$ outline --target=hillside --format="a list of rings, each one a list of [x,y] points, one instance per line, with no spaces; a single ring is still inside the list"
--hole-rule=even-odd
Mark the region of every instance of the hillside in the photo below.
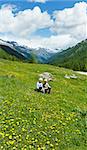
[[[62,67],[69,68],[75,70],[83,71],[87,71],[87,40],[83,41],[75,46],[71,48],[69,48],[58,53],[56,53],[51,50],[43,48],[32,49],[25,46],[17,45],[19,44],[13,41],[6,41],[0,40],[0,46],[2,50],[1,52],[2,54],[0,57],[1,58],[13,60],[21,60],[26,62],[35,63],[49,64],[56,65]],[[4,52],[5,54],[4,56],[3,54]]]
[[[68,48],[68,49],[61,52],[52,57],[51,58],[50,60],[49,58],[49,64],[57,65],[60,66],[68,68],[75,70],[78,70],[87,71],[87,40],[86,40],[84,41],[83,41],[75,46],[71,48]]]
[[[54,51],[48,49],[42,48],[38,47],[40,48],[30,48],[26,46],[19,45],[17,42],[11,41],[5,41],[1,39],[0,40],[0,48],[7,53],[8,53],[8,55],[12,56],[13,58],[13,56],[18,59],[24,61],[28,62],[41,63],[47,63],[48,59],[53,56],[55,52],[52,52]],[[1,57],[4,58],[4,57],[2,57],[4,55],[1,55]],[[8,57],[6,57],[6,58],[10,58]]]
[[[87,76],[81,75],[74,73],[79,77],[76,79],[64,79],[65,74],[73,74],[74,72],[70,70],[56,67],[51,65],[31,64],[24,63],[20,62],[4,60],[5,59],[0,59],[0,141],[1,141],[0,145],[0,149],[4,150],[5,149],[11,149],[18,150],[20,149],[27,150],[78,150],[87,149]],[[52,85],[52,90],[51,94],[44,94],[35,92],[34,90],[39,74],[46,71],[50,72],[54,76],[54,80],[50,82],[51,87]]]
[[[4,44],[0,44],[0,48],[1,54],[0,58],[8,59],[11,58],[16,58],[16,60],[18,60],[30,62],[34,62],[34,55],[31,53],[27,53],[24,49],[23,51],[23,47],[22,49],[20,48],[19,50],[19,47],[14,47],[16,46],[6,43],[2,43]],[[13,60],[15,59],[10,59]]]
[[[54,56],[55,53],[51,51],[51,53],[49,49],[41,48],[36,49],[38,50],[33,50],[33,53],[36,57],[38,63],[44,63],[42,64],[47,63],[48,59],[49,59],[53,56]]]
[[[0,58],[1,58],[9,60],[19,60],[14,56],[7,53],[7,52],[0,48]]]

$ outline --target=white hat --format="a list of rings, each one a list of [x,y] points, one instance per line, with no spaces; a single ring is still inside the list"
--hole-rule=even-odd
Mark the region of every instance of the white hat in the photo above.
[[[44,79],[45,82],[47,82],[47,79]]]
[[[39,81],[43,81],[43,78],[39,78]]]

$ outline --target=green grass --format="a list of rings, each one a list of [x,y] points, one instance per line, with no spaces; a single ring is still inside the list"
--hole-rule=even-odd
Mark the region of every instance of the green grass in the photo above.
[[[14,62],[1,59],[0,62],[0,150],[52,150],[86,150],[87,148],[87,77],[82,75],[77,74],[78,79],[65,79],[64,76],[66,73],[71,74],[74,72],[71,70],[65,69],[52,66],[48,65],[34,64],[30,64],[19,62],[14,61]],[[52,90],[51,94],[44,94],[35,92],[34,90],[39,74],[46,71],[52,73],[54,80],[50,82],[51,87],[52,85]]]

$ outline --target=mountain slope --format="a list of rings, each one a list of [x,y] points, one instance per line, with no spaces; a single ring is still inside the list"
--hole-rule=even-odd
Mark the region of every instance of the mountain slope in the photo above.
[[[78,70],[87,71],[87,40],[85,40],[73,47],[63,51],[57,54],[53,57],[52,56],[50,60],[49,58],[49,63],[51,64],[60,66],[69,68],[74,70]]]
[[[37,58],[39,64],[40,63],[47,63],[47,62],[55,53],[50,51],[49,49],[42,48],[38,48],[38,49],[33,51],[33,52]]]
[[[87,77],[77,74],[78,78],[76,79],[65,79],[64,76],[66,74],[72,74],[76,72],[65,69],[49,65],[33,64],[8,61],[8,60],[1,59],[0,62],[0,120],[0,149],[6,150],[9,149],[15,149],[20,150],[18,149],[41,150],[49,150],[53,149],[58,150],[87,150],[87,123],[86,125],[87,117]],[[34,91],[37,80],[39,74],[46,71],[51,72],[54,78],[54,81],[50,83],[52,90],[51,94],[45,94],[39,93]]]
[[[19,59],[24,60],[28,62],[33,62],[42,63],[46,63],[51,56],[55,54],[54,53],[48,49],[42,48],[35,49],[33,48],[29,48],[26,46],[21,46],[16,43],[17,42],[11,41],[12,42],[8,41],[0,40],[0,46],[2,49],[3,50],[9,54],[18,58]]]
[[[20,60],[25,60],[26,61],[33,62],[33,58],[32,54],[28,53],[27,53],[26,49],[24,49],[22,50],[21,45],[19,49],[19,45],[18,47],[16,42],[8,42],[1,40],[0,41],[0,48],[4,51],[3,54],[5,52],[9,54],[11,56],[16,58]]]
[[[19,60],[14,56],[9,54],[2,49],[0,47],[0,58],[10,60]]]

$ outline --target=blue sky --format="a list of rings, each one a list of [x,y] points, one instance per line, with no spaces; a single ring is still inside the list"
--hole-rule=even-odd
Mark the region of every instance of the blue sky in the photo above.
[[[7,40],[11,40],[9,39],[15,40],[21,44],[22,43],[26,45],[30,45],[32,47],[40,47],[45,45],[45,47],[50,48],[54,48],[65,49],[76,44],[77,43],[86,38],[86,30],[87,24],[86,26],[87,10],[87,0],[38,0],[34,0],[31,2],[32,0],[0,0],[0,20],[1,25],[0,34],[0,38],[6,39]],[[44,1],[45,2],[40,2],[40,1]],[[60,44],[62,41],[62,47],[61,44]],[[5,16],[5,12],[7,13]]]
[[[17,11],[28,9],[32,9],[36,6],[39,6],[40,7],[42,11],[46,11],[51,14],[53,11],[58,10],[63,10],[64,8],[68,8],[73,7],[75,3],[79,2],[83,2],[82,1],[82,0],[54,0],[48,1],[44,3],[36,2],[30,2],[26,0],[0,0],[0,6],[4,4],[9,4],[16,5],[18,9]],[[85,2],[87,2],[87,0],[83,0]]]

